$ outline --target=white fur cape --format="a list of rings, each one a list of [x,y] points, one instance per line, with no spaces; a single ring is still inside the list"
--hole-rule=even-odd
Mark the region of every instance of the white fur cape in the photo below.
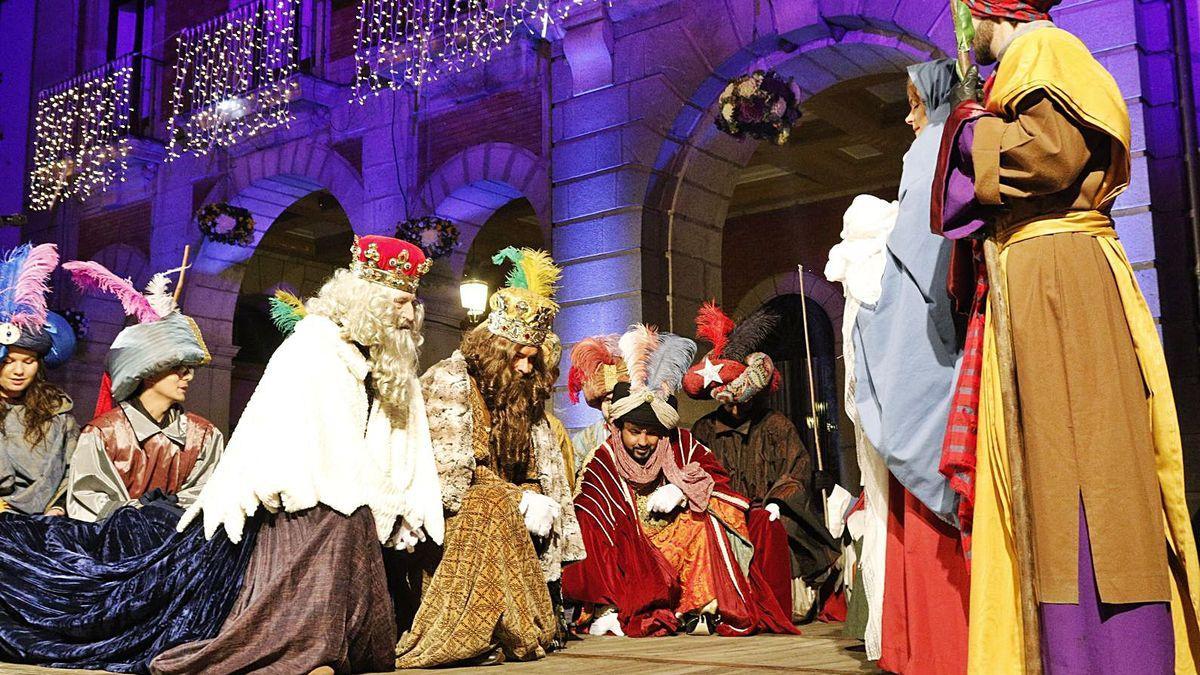
[[[347,516],[364,505],[371,509],[380,541],[389,546],[398,518],[406,518],[412,527],[423,527],[430,538],[440,545],[444,535],[442,496],[420,387],[416,377],[412,378],[409,417],[405,428],[395,428],[376,402],[368,415],[368,398],[364,382],[370,367],[357,347],[341,338],[339,326],[323,316],[311,315],[299,322],[293,334],[282,344],[271,359],[228,444],[223,458],[195,503],[187,511],[178,525],[181,532],[202,510],[206,537],[211,538],[222,525],[233,542],[241,541],[245,519],[253,515],[261,503],[270,512],[304,510],[321,503]]]

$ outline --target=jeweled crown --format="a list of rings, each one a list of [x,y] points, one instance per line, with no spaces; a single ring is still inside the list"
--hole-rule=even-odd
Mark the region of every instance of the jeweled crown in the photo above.
[[[416,293],[421,279],[431,268],[433,261],[425,256],[418,246],[396,238],[372,235],[364,237],[355,237],[351,250],[352,258],[349,267],[352,273],[360,278],[414,294]]]

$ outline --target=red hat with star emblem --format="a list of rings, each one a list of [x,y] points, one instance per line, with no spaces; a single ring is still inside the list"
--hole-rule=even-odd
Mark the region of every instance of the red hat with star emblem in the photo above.
[[[712,344],[713,348],[699,363],[691,368],[683,379],[683,390],[694,399],[715,399],[723,403],[735,402],[742,403],[748,402],[764,390],[776,391],[780,384],[780,376],[769,356],[758,350],[779,322],[779,316],[762,308],[748,317],[740,324],[735,324],[714,302],[707,302],[701,307],[696,319],[697,337]]]
[[[421,279],[432,267],[432,260],[427,258],[419,246],[393,237],[372,235],[363,237],[356,236],[351,251],[350,269],[353,274],[363,279],[415,294]]]

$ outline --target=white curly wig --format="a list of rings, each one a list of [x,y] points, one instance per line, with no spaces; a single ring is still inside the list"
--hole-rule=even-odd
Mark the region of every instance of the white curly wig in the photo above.
[[[414,319],[410,326],[402,326],[401,309],[395,302],[398,297],[410,295],[403,291],[359,278],[346,269],[339,269],[306,304],[309,313],[324,316],[340,326],[343,338],[368,349],[372,387],[376,395],[388,408],[394,420],[406,420],[410,381],[418,376],[418,357],[422,342],[423,307],[413,298]]]

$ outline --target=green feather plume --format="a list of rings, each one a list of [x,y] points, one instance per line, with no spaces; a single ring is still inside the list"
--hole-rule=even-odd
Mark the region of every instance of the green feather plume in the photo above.
[[[292,293],[280,289],[269,299],[271,319],[279,330],[285,335],[290,335],[294,330],[296,326],[306,315],[307,311],[300,299]]]

